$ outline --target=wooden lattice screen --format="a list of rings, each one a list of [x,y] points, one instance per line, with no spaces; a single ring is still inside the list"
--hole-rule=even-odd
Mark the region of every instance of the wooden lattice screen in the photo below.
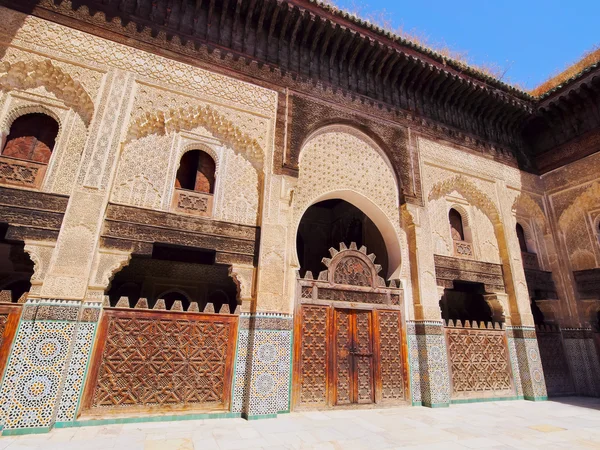
[[[88,413],[100,413],[139,410],[229,410],[237,324],[237,317],[232,315],[202,314],[146,310],[106,309],[100,324],[98,345],[94,355],[90,381],[86,389],[86,408]]]
[[[459,321],[456,327],[451,321],[445,329],[452,386],[451,395],[452,399],[501,397],[510,397],[515,395],[513,386],[511,368],[505,331],[498,325],[494,328],[490,323],[487,327],[482,322],[480,326],[473,322],[473,326],[463,326]]]

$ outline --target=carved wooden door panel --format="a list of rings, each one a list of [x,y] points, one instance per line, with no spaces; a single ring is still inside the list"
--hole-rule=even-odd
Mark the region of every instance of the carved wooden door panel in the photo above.
[[[352,352],[354,365],[355,387],[355,402],[362,404],[374,402],[374,374],[373,351],[373,336],[372,315],[371,311],[353,311],[354,337],[353,335],[354,346]]]
[[[329,308],[325,306],[312,306],[304,305],[301,310],[300,328],[298,333],[300,346],[299,359],[295,365],[297,369],[299,382],[297,398],[300,405],[311,407],[322,407],[327,405],[328,393],[327,373],[328,369],[328,324]]]
[[[374,377],[372,311],[364,311],[336,309],[335,314],[335,394],[335,405],[345,405],[355,403],[365,404],[374,402]]]

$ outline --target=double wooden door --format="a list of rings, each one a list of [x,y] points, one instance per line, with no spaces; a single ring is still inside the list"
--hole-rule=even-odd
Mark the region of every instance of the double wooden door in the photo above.
[[[374,402],[374,365],[372,312],[368,311],[341,309],[334,309],[335,329],[335,368],[334,372],[335,386],[335,405],[345,405],[355,403],[366,404]]]
[[[332,306],[303,304],[300,308],[296,328],[296,336],[294,388],[294,408],[315,409],[376,403],[396,403],[404,401],[406,379],[401,328],[400,310],[379,310],[336,308]]]

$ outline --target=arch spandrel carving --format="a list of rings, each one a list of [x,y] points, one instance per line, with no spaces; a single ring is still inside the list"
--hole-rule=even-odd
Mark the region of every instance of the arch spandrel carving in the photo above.
[[[359,131],[344,125],[334,125],[317,131],[306,141],[299,158],[299,176],[293,195],[293,215],[290,229],[296,231],[303,215],[310,206],[324,200],[333,199],[345,200],[361,210],[372,220],[382,234],[388,252],[389,266],[389,273],[383,276],[403,277],[407,275],[407,265],[401,265],[401,261],[408,260],[405,232],[400,227],[400,197],[398,183],[390,162],[381,149],[370,138]],[[295,242],[295,236],[291,236],[291,242]]]
[[[79,114],[86,125],[90,123],[94,113],[94,103],[82,85],[58,67],[54,66],[50,60],[25,62],[21,61],[12,64],[7,61],[0,62],[0,90],[8,91],[15,89],[29,89],[43,87],[54,95],[70,108]]]
[[[237,153],[242,154],[260,173],[263,167],[264,159],[264,151],[257,140],[253,138],[237,127],[210,105],[183,107],[166,111],[145,112],[131,121],[125,144],[130,142],[153,134],[166,135],[172,132],[189,131],[201,126],[206,128],[215,136],[220,139]]]
[[[575,199],[562,213],[559,218],[558,223],[560,228],[563,232],[567,231],[570,225],[580,216],[586,214],[586,211],[595,206],[599,203],[600,195],[600,182],[595,182],[586,190]]]
[[[462,175],[456,175],[435,184],[432,188],[428,195],[428,200],[430,201],[438,199],[447,195],[454,191],[460,193],[468,202],[481,210],[491,221],[495,225],[500,222],[500,215],[498,209],[492,200],[484,193],[472,182]]]
[[[537,227],[541,230],[543,234],[549,233],[547,220],[545,215],[539,204],[530,196],[528,194],[521,192],[516,198],[512,206],[512,210],[514,214],[526,217],[532,217],[535,221]]]

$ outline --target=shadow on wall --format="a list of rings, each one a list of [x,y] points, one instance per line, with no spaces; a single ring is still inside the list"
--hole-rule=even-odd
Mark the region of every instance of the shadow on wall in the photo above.
[[[24,22],[24,18],[22,20],[8,21],[4,21],[3,26],[7,32],[6,40],[7,46],[0,46],[0,60],[3,59],[14,37],[20,29]],[[17,4],[10,5],[15,9],[17,9],[22,12],[26,14],[31,14],[39,2],[38,0],[34,1],[24,1],[14,2]],[[26,17],[24,16],[18,16],[20,17]]]

